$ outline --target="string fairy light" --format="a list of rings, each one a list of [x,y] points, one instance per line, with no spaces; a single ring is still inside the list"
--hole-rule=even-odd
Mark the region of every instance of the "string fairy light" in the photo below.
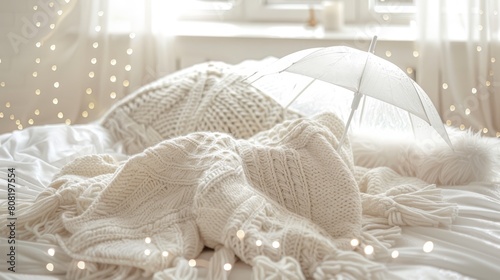
[[[46,268],[48,271],[52,272],[54,269],[54,265],[51,263],[47,263]]]
[[[425,242],[422,248],[424,252],[429,253],[433,251],[434,247],[434,243],[432,241],[428,241],[426,242]]]
[[[80,261],[77,263],[77,267],[82,270],[85,269],[85,265],[86,266],[84,261]]]

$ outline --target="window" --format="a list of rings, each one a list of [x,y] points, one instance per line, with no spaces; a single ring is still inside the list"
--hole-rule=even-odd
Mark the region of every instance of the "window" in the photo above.
[[[153,7],[152,13],[163,14],[162,18],[192,20],[239,21],[268,22],[306,22],[309,18],[311,9],[313,9],[317,19],[321,19],[322,7],[323,0],[185,0],[181,1],[151,0],[151,7]],[[387,23],[409,23],[415,12],[414,0],[344,0],[344,19],[347,24],[362,24],[375,21]],[[132,13],[137,12],[136,8],[128,9],[135,1],[110,0],[113,10],[127,9]],[[122,17],[127,13],[117,12]]]
[[[371,0],[370,3],[371,9],[378,13],[414,13],[415,11],[415,7],[414,0]]]

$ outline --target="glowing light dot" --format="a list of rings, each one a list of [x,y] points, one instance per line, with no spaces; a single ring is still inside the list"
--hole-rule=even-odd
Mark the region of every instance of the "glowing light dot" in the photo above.
[[[20,124],[16,127],[18,127],[18,130],[22,130],[23,128],[24,127]]]
[[[50,50],[54,51],[56,48],[56,44],[55,46],[54,44],[50,46]]]
[[[491,82],[490,81],[486,81],[485,84],[488,88],[491,84]]]
[[[442,86],[443,89],[448,89],[448,84],[447,83],[443,83]]]
[[[111,65],[116,65],[117,62],[116,59],[112,59],[110,62]]]
[[[452,124],[451,120],[447,120],[446,123],[446,125],[451,126]]]
[[[34,124],[34,120],[33,119],[29,119],[28,122],[28,124],[33,125]]]
[[[57,69],[57,67],[58,66],[54,65],[51,67],[52,71],[56,71]]]
[[[18,120],[17,119],[15,123],[17,124],[15,125],[20,125],[21,123],[19,119]]]
[[[272,247],[276,249],[280,247],[280,243],[277,241],[273,241],[272,243]]]
[[[36,58],[35,61],[38,65],[41,61],[41,59],[40,58]]]
[[[38,27],[42,26],[41,25],[41,23],[39,22],[37,22],[34,24]]]
[[[188,263],[188,265],[192,267],[196,266],[196,260],[192,259],[190,259]]]
[[[101,26],[96,26],[95,29],[96,32],[100,32],[101,30]]]
[[[5,87],[6,83],[4,82],[0,82],[0,86],[3,87]]]
[[[99,15],[97,16],[101,16],[100,17],[104,15],[104,12],[103,11],[99,11],[97,14]]]
[[[477,52],[481,52],[482,51],[482,47],[481,46],[477,46],[476,48]]]
[[[77,267],[82,270],[85,269],[85,262],[84,261],[80,261],[77,263]]]
[[[495,63],[496,61],[497,60],[493,57],[490,59],[491,63]]]
[[[11,103],[10,102],[6,102],[5,106],[6,108],[10,108],[11,107]]]
[[[96,64],[97,63],[97,59],[96,58],[92,58],[91,61],[92,64]]]
[[[412,74],[414,71],[414,69],[410,67],[407,68],[407,73],[410,74]]]
[[[70,119],[66,119],[65,122],[66,125],[71,125],[71,120]]]
[[[92,94],[92,89],[91,88],[87,88],[86,91],[86,92],[88,95]]]
[[[394,259],[398,257],[399,256],[399,252],[396,250],[395,250],[391,253],[391,257]]]
[[[89,71],[89,76],[90,78],[94,78],[95,74],[92,70],[90,73]]]
[[[32,76],[35,77],[37,77],[38,73],[36,72],[37,71],[33,72]]]
[[[53,88],[59,88],[60,85],[59,82],[55,82],[53,86],[55,87]]]
[[[470,115],[471,111],[469,108],[466,108],[465,113],[466,115]]]
[[[167,251],[163,251],[162,254],[163,257],[168,257],[169,253]]]
[[[63,11],[62,10],[58,10],[57,13],[59,16],[63,14]]]
[[[462,124],[459,126],[460,130],[465,130],[465,126],[466,125]]]
[[[151,238],[150,237],[146,237],[145,239],[145,243],[150,244],[151,242]]]
[[[391,57],[392,56],[392,52],[390,51],[386,51],[385,53],[386,57]]]
[[[0,112],[0,118],[3,118],[4,116],[3,112]]]
[[[130,39],[134,39],[136,36],[136,34],[134,33],[130,33],[129,36]]]
[[[55,249],[53,248],[49,248],[48,251],[47,251],[50,256],[54,256],[55,254]]]
[[[130,71],[131,69],[131,65],[126,65],[125,68],[126,71]]]
[[[433,251],[434,247],[434,245],[432,241],[428,241],[424,243],[423,247],[423,251],[427,253],[429,253]]]
[[[130,55],[134,52],[133,51],[131,48],[128,48],[126,51],[127,54]]]
[[[413,55],[415,58],[419,57],[419,52],[415,50],[414,52],[413,50]]]
[[[385,13],[382,17],[384,21],[388,21],[390,18],[390,16],[386,14]]]
[[[145,255],[149,256],[151,254],[151,250],[150,249],[146,249],[144,252]]]
[[[129,85],[129,81],[128,80],[124,80],[123,82],[123,86],[126,87],[130,86]]]
[[[116,94],[115,92],[111,92],[110,94],[110,98],[113,99],[115,99],[117,95]]]
[[[42,44],[40,43],[42,42],[38,42],[34,45],[38,48],[40,48]]]
[[[351,246],[355,247],[359,245],[359,240],[357,239],[352,239],[350,242]]]
[[[241,241],[245,236],[245,232],[242,230],[238,230],[236,234],[236,235]]]
[[[92,46],[94,47],[92,48],[98,48],[99,45],[98,42],[94,42]]]
[[[36,109],[34,112],[34,114],[38,116],[40,113],[39,109]]]
[[[110,77],[110,81],[112,82],[116,82],[116,75],[115,77],[114,75]]]
[[[49,271],[53,271],[54,269],[54,265],[51,263],[49,263],[46,265],[46,269]]]
[[[89,108],[90,109],[94,109],[95,107],[95,105],[92,101],[91,104],[90,102],[88,106]]]
[[[454,105],[450,105],[450,111],[455,111],[456,107]]]
[[[471,92],[473,93],[471,94],[476,94],[477,93],[477,89],[476,88],[472,88]]]
[[[226,263],[225,265],[224,263],[223,269],[226,271],[230,271],[232,269],[232,265],[230,263]]]
[[[260,240],[256,240],[256,246],[260,247],[261,245],[262,247],[262,241]]]
[[[14,118],[16,117],[12,114],[8,117],[12,120],[16,119]]]
[[[62,119],[64,115],[63,114],[62,112],[59,112],[57,115],[59,119]]]
[[[54,6],[54,2],[49,2],[49,7],[53,8],[52,7]]]
[[[55,29],[55,24],[53,23],[49,25],[50,30],[51,29]]]
[[[483,128],[483,130],[482,130],[484,134],[488,133],[489,130],[487,128]]]
[[[88,116],[88,112],[87,111],[83,111],[82,113],[82,117],[87,118]]]
[[[364,252],[366,255],[370,255],[373,254],[374,251],[374,247],[370,245],[368,245],[364,248]]]
[[[34,7],[33,5],[33,10],[35,10],[35,12],[38,8],[38,6],[36,4]]]
[[[52,102],[54,105],[58,104],[58,99],[56,98],[55,97],[52,101]]]

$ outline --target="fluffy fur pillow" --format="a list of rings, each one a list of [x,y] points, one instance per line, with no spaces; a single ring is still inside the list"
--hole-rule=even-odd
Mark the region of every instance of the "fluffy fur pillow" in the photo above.
[[[464,185],[472,182],[483,181],[491,182],[500,181],[500,139],[495,138],[483,137],[478,133],[474,133],[470,131],[460,131],[456,129],[447,129],[453,146],[453,150],[443,141],[426,140],[422,141],[415,140],[415,138],[389,131],[372,131],[359,129],[351,133],[351,142],[356,165],[372,168],[379,166],[386,166],[390,167],[402,175],[417,177],[429,183],[434,183],[440,185]]]

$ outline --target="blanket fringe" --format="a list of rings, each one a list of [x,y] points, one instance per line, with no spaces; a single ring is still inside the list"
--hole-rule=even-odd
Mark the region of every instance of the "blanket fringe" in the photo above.
[[[384,194],[373,195],[361,193],[363,209],[363,214],[387,218],[388,225],[407,226],[430,226],[434,227],[443,226],[450,226],[458,213],[458,208],[455,204],[443,202],[440,189],[437,189],[435,185],[430,185],[421,189],[402,185],[391,189]]]
[[[228,279],[228,271],[225,270],[224,265],[229,264],[231,269],[235,265],[236,259],[234,252],[230,249],[226,247],[216,247],[215,252],[210,260],[208,271],[208,280],[215,280],[217,279],[224,280]]]
[[[371,279],[375,280],[380,279],[386,279],[387,275],[387,268],[382,264],[376,263],[369,260],[360,254],[350,251],[338,251],[336,255],[328,256],[316,267],[313,275],[314,279]]]
[[[84,269],[79,268],[79,261],[73,259],[67,268],[66,279],[92,280],[95,279],[143,279],[148,275],[144,275],[144,271],[139,269],[135,267],[114,265],[97,263],[87,262],[84,263]]]

